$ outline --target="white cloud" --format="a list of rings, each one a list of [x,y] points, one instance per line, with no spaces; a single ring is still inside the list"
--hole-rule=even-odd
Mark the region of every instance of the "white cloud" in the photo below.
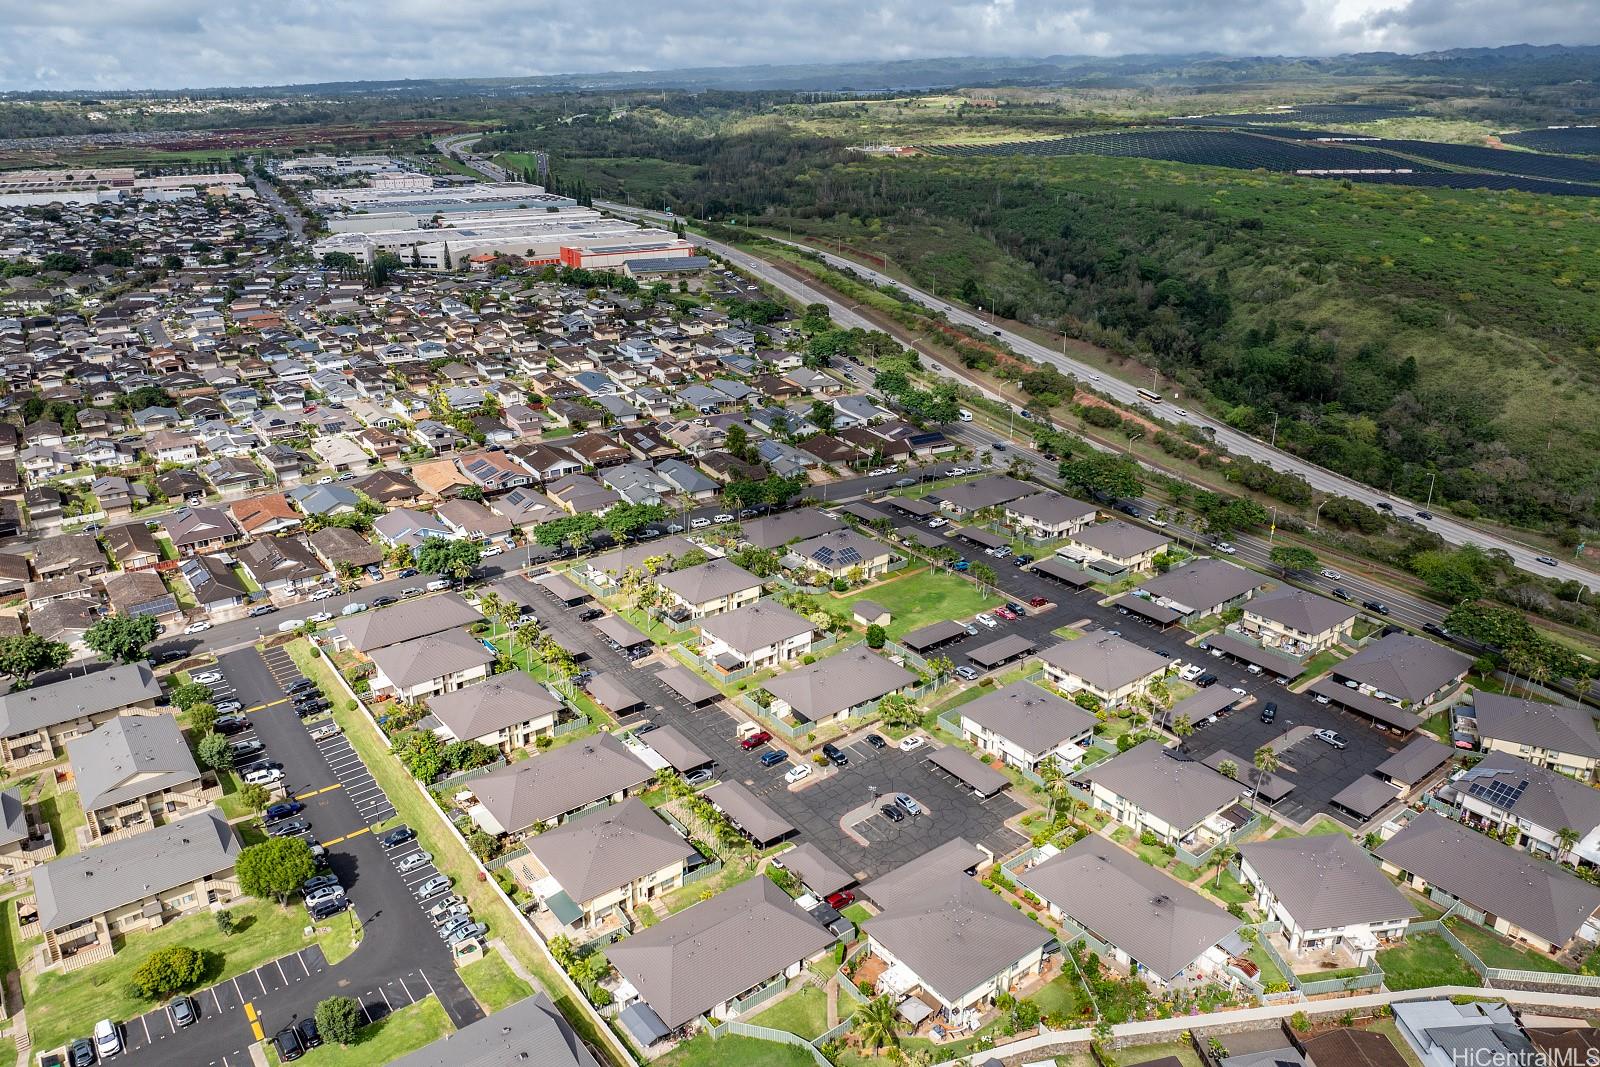
[[[388,0],[37,0],[27,3],[6,4],[7,33],[0,36],[0,86],[15,89],[170,88],[370,79],[497,76],[967,55],[1115,54],[1212,51],[1238,55],[1327,54],[1356,50],[1413,50],[1511,43],[1581,43],[1600,27],[1600,0],[1303,0],[883,0],[869,5],[855,0],[689,0],[675,4],[610,1],[585,6],[542,0]]]

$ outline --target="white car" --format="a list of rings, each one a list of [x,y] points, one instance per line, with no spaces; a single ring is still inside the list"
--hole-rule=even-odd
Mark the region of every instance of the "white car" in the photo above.
[[[785,782],[792,785],[797,783],[807,778],[811,775],[811,766],[804,764],[798,764],[790,769],[784,776]]]
[[[336,594],[334,588],[324,588],[318,590],[312,594],[309,599],[314,602],[327,599]]]
[[[1161,528],[1165,528],[1168,524],[1166,521],[1161,519],[1153,517],[1147,520],[1150,526]]]
[[[200,633],[210,629],[212,624],[207,621],[198,621],[189,625],[183,632],[186,636]]]
[[[332,620],[334,616],[331,612],[323,611],[309,616],[309,621],[318,624],[326,623]]]
[[[1187,419],[1190,415],[1186,409],[1179,407],[1174,407],[1170,409],[1176,416]]]
[[[997,621],[991,616],[987,614],[980,614],[975,617],[975,621],[987,628],[996,628],[998,625]]]
[[[961,422],[972,422],[974,418],[973,414],[969,411],[965,409],[958,409],[958,417]]]
[[[876,468],[869,471],[869,477],[878,477],[887,475],[892,472],[887,468]]]
[[[701,516],[691,519],[691,527],[695,529],[699,529],[707,527],[711,524],[711,520]]]
[[[1192,681],[1204,673],[1204,668],[1196,664],[1191,664],[1186,666],[1181,670],[1179,675],[1182,680],[1187,681]]]
[[[348,616],[358,614],[367,610],[368,604],[361,602],[351,602],[342,608],[340,614],[344,616]]]
[[[263,768],[247,771],[244,775],[243,779],[246,784],[269,785],[282,781],[284,777],[283,770],[275,768]]]
[[[717,524],[731,522],[735,519],[733,515],[725,513],[720,513],[715,516],[714,520]]]
[[[429,592],[446,590],[450,588],[451,584],[449,580],[441,578],[430,581],[425,587]]]
[[[949,520],[942,517],[937,517],[930,520],[927,525],[931,529],[937,529],[947,525]]]
[[[908,752],[916,750],[926,744],[926,738],[920,735],[914,734],[903,739],[899,742],[898,747],[901,751]]]
[[[1236,554],[1236,548],[1230,542],[1221,542],[1216,545],[1216,550],[1221,553],[1231,555]]]
[[[334,480],[331,474],[318,479],[316,484],[321,485],[327,485],[332,484]]]
[[[193,682],[208,685],[219,683],[223,680],[223,674],[219,671],[203,671],[190,674],[190,680]]]
[[[947,469],[946,476],[951,477],[962,476],[968,473],[967,468],[958,466]]]
[[[1338,571],[1324,567],[1320,572],[1323,577],[1335,581],[1339,581],[1343,579],[1343,575]]]
[[[504,553],[505,549],[501,546],[491,546],[481,550],[480,557],[488,557],[497,556]]]
[[[1248,696],[1248,691],[1241,687],[1236,686],[1231,688],[1231,691],[1241,697]]]

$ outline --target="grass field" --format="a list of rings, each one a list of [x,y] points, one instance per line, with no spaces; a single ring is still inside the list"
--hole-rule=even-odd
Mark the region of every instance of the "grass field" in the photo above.
[[[173,945],[184,945],[206,954],[208,964],[200,985],[206,987],[311,944],[302,934],[306,919],[302,908],[258,901],[245,901],[230,907],[238,927],[229,937],[220,933],[210,912],[188,916],[159,929],[136,934],[125,941],[114,957],[70,973],[49,972],[32,977],[25,988],[30,1032],[36,1047],[47,1049],[88,1033],[98,1018],[128,1019],[150,1009],[156,1003],[134,995],[129,984],[130,975],[155,950]]]
[[[1320,836],[1342,834],[1348,837],[1350,832],[1326,816],[1318,816],[1303,832],[1289,826],[1283,826],[1271,836],[1273,840],[1308,836]]]
[[[813,1040],[827,1031],[827,993],[822,989],[810,984],[785,996],[749,1020],[754,1024],[793,1033],[808,1040]],[[841,997],[841,1009],[854,1002]]]
[[[497,953],[491,953],[484,958],[468,964],[460,969],[460,976],[487,1013],[493,1013],[534,993],[531,986],[515,974],[502,956]]]
[[[892,618],[886,630],[892,639],[911,631],[941,620],[964,620],[1002,603],[1000,598],[981,594],[974,583],[944,572],[931,573],[923,569],[913,569],[909,573],[838,600],[842,608],[851,608],[859,600],[872,600],[890,611]]]
[[[1491,931],[1467,921],[1452,917],[1444,920],[1450,931],[1461,941],[1487,966],[1497,968],[1571,974],[1573,970],[1543,955],[1520,947]]]
[[[656,1067],[758,1067],[815,1067],[815,1061],[807,1051],[788,1045],[737,1036],[727,1036],[715,1041],[702,1033],[691,1040],[680,1045],[670,1053],[654,1061]]]
[[[1092,1001],[1075,971],[1069,966],[1067,970],[1058,976],[1029,998],[1038,1006],[1044,1015],[1056,1015],[1072,1020],[1092,1015]]]
[[[362,1028],[355,1043],[347,1047],[327,1043],[306,1053],[296,1062],[303,1067],[370,1067],[392,1061],[448,1036],[455,1030],[446,1012],[435,997],[429,996]],[[276,1067],[280,1062],[272,1045],[267,1043],[267,1061]]]
[[[1398,991],[1444,985],[1478,986],[1482,984],[1477,974],[1439,934],[1425,932],[1409,934],[1399,945],[1378,952],[1377,959],[1385,974],[1385,984],[1392,990]]]
[[[55,843],[58,857],[76,853],[79,848],[77,830],[85,825],[86,819],[79,802],[77,791],[60,791],[51,773],[42,791],[38,806],[40,813],[50,826]]]

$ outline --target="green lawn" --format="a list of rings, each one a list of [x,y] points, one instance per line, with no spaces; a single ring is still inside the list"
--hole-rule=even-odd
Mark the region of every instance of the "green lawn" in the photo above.
[[[12,971],[18,969],[19,963],[33,943],[37,942],[37,937],[25,939],[18,924],[15,898],[0,904],[0,981]],[[0,1057],[0,1064],[5,1061]]]
[[[449,1035],[454,1029],[446,1013],[435,997],[430,996],[398,1010],[361,1030],[355,1043],[345,1048],[329,1042],[306,1053],[298,1062],[303,1067],[373,1067],[402,1057]],[[267,1042],[267,1063],[277,1066],[280,1062],[272,1045]]]
[[[1398,991],[1444,985],[1481,986],[1481,979],[1441,936],[1435,933],[1409,933],[1398,946],[1378,951],[1377,959],[1385,974],[1385,983],[1392,990]]]
[[[1571,969],[1545,956],[1520,947],[1492,931],[1456,917],[1444,920],[1450,931],[1461,941],[1487,966],[1512,970],[1526,970],[1550,973],[1574,973]]]
[[[1309,678],[1317,677],[1345,658],[1344,654],[1336,649],[1329,649],[1317,654],[1305,662],[1300,677]]]
[[[77,791],[58,792],[52,776],[44,788],[38,806],[40,813],[50,826],[55,842],[58,857],[74,854],[78,851],[79,845],[76,830],[87,823],[79,802]]]
[[[822,989],[808,983],[806,986],[786,996],[748,1020],[753,1024],[790,1032],[811,1041],[827,1031],[827,993]],[[841,1009],[846,1009],[854,1002],[843,996],[840,1002]]]
[[[840,912],[843,916],[859,927],[872,916],[863,904],[857,902],[849,905]]]
[[[1250,904],[1256,895],[1246,886],[1237,880],[1230,872],[1224,871],[1219,880],[1213,867],[1202,884],[1210,893],[1227,903]]]
[[[1333,980],[1341,980],[1358,977],[1369,973],[1366,967],[1353,967],[1338,969],[1320,969],[1314,968],[1307,970],[1295,972],[1297,977],[1306,982],[1319,982]]]
[[[731,1035],[714,1041],[704,1032],[691,1040],[679,1045],[670,1053],[654,1061],[655,1067],[758,1067],[815,1067],[815,1061],[806,1050],[785,1044]]]
[[[309,943],[303,935],[305,912],[297,905],[279,906],[274,903],[246,900],[230,907],[239,928],[230,936],[221,935],[210,912],[185,917],[157,930],[137,933],[123,943],[114,957],[69,973],[45,972],[29,979],[25,988],[29,1028],[36,1048],[50,1049],[89,1032],[96,1020],[105,1017],[128,1019],[150,1009],[155,1004],[131,992],[130,975],[153,951],[173,945],[184,945],[205,953],[208,962],[200,986],[209,986],[304,947]]]
[[[1092,1003],[1085,988],[1074,970],[1070,967],[1029,998],[1045,1016],[1058,1016],[1068,1021],[1092,1016]]]
[[[533,989],[529,984],[515,974],[501,955],[492,953],[479,960],[460,968],[460,976],[487,1013],[492,1013],[533,994]]]
[[[415,782],[389,751],[366,713],[346,708],[347,699],[337,688],[324,658],[312,654],[305,638],[288,643],[289,654],[300,668],[326,686],[335,709],[334,717],[395,808],[398,816],[390,822],[404,822],[418,832],[419,844],[433,854],[436,869],[452,878],[454,890],[469,900],[475,917],[489,925],[492,936],[500,936],[526,970],[536,978],[578,1033],[593,1044],[615,1047],[615,1037],[598,1030],[580,1006],[571,1002],[572,994],[552,966],[513,917],[504,901],[487,881],[479,882],[477,865],[456,838],[443,827],[437,810],[417,789]]]
[[[1287,978],[1264,946],[1258,942],[1251,944],[1248,957],[1257,967],[1259,971],[1258,980],[1263,986],[1270,986],[1274,984],[1287,982]]]
[[[1350,836],[1349,831],[1332,820],[1325,816],[1320,816],[1303,831],[1297,830],[1289,826],[1283,826],[1272,836],[1273,840],[1308,836],[1323,836],[1340,834]]]
[[[1447,744],[1452,744],[1451,735],[1451,712],[1449,708],[1431,715],[1422,725],[1420,729]]]
[[[859,600],[872,600],[890,611],[892,619],[886,630],[891,638],[897,638],[908,632],[939,621],[968,619],[1003,602],[1000,598],[982,595],[974,583],[946,572],[931,572],[921,568],[910,568],[911,572],[858,593],[840,598],[839,606],[850,609]]]

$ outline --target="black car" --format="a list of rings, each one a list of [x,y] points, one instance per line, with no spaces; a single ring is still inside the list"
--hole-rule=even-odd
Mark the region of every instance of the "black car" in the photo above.
[[[420,572],[414,568],[404,568],[395,576],[399,579],[404,579],[417,576]]]
[[[887,742],[879,735],[874,733],[867,735],[865,739],[868,744],[875,749],[882,750],[887,747]]]
[[[414,830],[402,825],[386,833],[379,838],[379,843],[383,848],[388,849],[404,844],[414,839],[416,835]]]
[[[397,598],[389,595],[385,595],[373,599],[370,603],[370,607],[375,608],[379,608],[391,605],[397,602]]]
[[[1139,509],[1131,504],[1123,503],[1116,504],[1116,510],[1133,517],[1139,517],[1140,513]]]
[[[71,1067],[90,1067],[98,1061],[93,1041],[87,1038],[81,1038],[72,1042],[68,1051],[68,1060]]]
[[[309,915],[314,922],[319,922],[345,911],[349,906],[348,897],[341,896],[320,902],[309,910]]]
[[[822,748],[823,755],[837,767],[844,767],[849,765],[848,756],[836,746],[831,743],[826,743]]]
[[[903,811],[896,805],[892,804],[885,804],[880,810],[882,814],[892,822],[897,823],[902,822],[907,817]]]
[[[305,1049],[294,1026],[288,1026],[277,1032],[273,1038],[273,1044],[280,1060],[286,1062],[298,1059],[304,1054]]]
[[[291,836],[306,832],[311,829],[309,822],[303,819],[290,819],[277,822],[267,827],[266,832],[269,836],[278,837]]]
[[[1451,635],[1445,628],[1437,624],[1431,623],[1426,623],[1422,628],[1424,632],[1436,637],[1448,639]]]
[[[268,807],[263,814],[266,822],[274,822],[297,815],[304,810],[304,805],[296,800],[274,804]]]
[[[1334,587],[1331,591],[1332,595],[1340,599],[1348,601],[1352,599],[1349,593],[1341,587]]]
[[[241,732],[248,728],[248,722],[242,716],[234,715],[227,715],[218,718],[213,725],[215,732],[225,735],[230,735]]]
[[[1390,613],[1390,609],[1386,605],[1381,602],[1372,600],[1364,601],[1362,605],[1364,609],[1386,616]]]
[[[153,662],[158,665],[163,664],[184,658],[187,654],[184,650],[175,648],[163,650],[155,654],[152,658]]]
[[[1195,684],[1198,688],[1207,688],[1217,683],[1219,677],[1214,674],[1207,673],[1202,675],[1196,679]]]
[[[314,1019],[309,1016],[298,1021],[295,1026],[302,1045],[307,1049],[312,1049],[320,1046],[323,1042]]]
[[[1278,709],[1275,702],[1269,702],[1265,704],[1261,713],[1261,722],[1268,724],[1274,722]]]
[[[602,617],[606,614],[602,608],[590,608],[579,614],[578,620],[584,622],[588,622]]]
[[[317,683],[311,679],[303,677],[291,683],[285,690],[290,695],[303,692],[310,689],[316,688]]]

